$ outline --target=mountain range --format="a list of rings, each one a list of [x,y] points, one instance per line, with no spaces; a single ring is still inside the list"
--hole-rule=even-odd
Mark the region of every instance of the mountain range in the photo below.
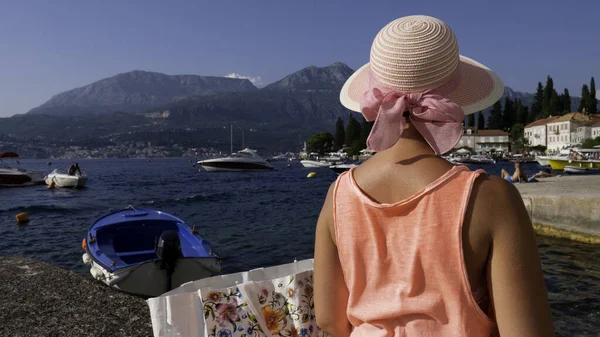
[[[94,82],[88,85],[57,94],[43,104],[30,110],[28,114],[71,115],[78,115],[84,113],[106,113],[118,111],[131,112],[141,112],[151,108],[195,96],[209,95],[226,92],[246,92],[259,90],[248,80],[232,78],[189,75],[167,75],[159,73],[137,70],[120,74]]]
[[[107,138],[121,140],[151,135],[179,130],[195,130],[193,140],[202,144],[215,140],[216,134],[222,134],[218,141],[226,141],[229,135],[222,131],[223,127],[232,123],[238,128],[258,131],[266,144],[273,139],[290,139],[288,144],[298,145],[312,133],[325,130],[331,132],[338,117],[347,118],[351,112],[339,104],[339,91],[353,70],[340,61],[325,67],[310,66],[295,72],[263,88],[259,89],[246,79],[189,75],[169,75],[138,70],[109,77],[82,87],[59,93],[43,104],[22,115],[1,119],[0,133],[24,139],[37,137],[48,140],[65,139],[71,140]],[[504,97],[519,98],[524,105],[530,105],[534,95],[505,88]],[[579,98],[572,97],[573,110],[579,106]],[[280,143],[271,145],[284,146]]]

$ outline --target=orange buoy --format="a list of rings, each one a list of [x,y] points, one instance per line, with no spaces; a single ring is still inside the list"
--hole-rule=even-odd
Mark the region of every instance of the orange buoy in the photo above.
[[[24,212],[23,213],[17,214],[16,217],[17,222],[21,224],[26,223],[30,222],[29,221],[28,215]]]
[[[83,238],[82,241],[81,246],[84,251],[88,251],[87,250],[86,238]]]
[[[53,179],[47,187],[49,189],[54,189],[56,187],[55,184],[54,180]]]

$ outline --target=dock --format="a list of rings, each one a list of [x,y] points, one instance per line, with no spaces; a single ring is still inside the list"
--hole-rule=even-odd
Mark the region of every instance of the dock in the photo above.
[[[92,279],[52,265],[21,257],[0,257],[0,273],[2,280],[0,287],[0,336],[153,336],[149,310],[144,299],[120,292]]]
[[[573,240],[587,243],[600,244],[600,175],[581,176],[558,176],[547,178],[541,178],[537,183],[522,183],[516,185],[521,194],[537,234]]]

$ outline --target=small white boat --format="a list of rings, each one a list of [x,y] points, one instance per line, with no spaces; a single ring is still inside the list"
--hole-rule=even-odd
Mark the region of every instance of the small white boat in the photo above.
[[[337,174],[340,174],[351,169],[360,166],[356,164],[341,164],[339,165],[333,165],[329,167],[332,170]]]
[[[589,167],[571,166],[564,166],[564,171],[571,174],[596,174],[600,173],[600,168]]]
[[[65,173],[61,173],[56,169],[53,171],[44,178],[44,181],[49,187],[53,182],[55,187],[62,188],[77,188],[84,187],[88,179],[86,175],[82,173],[82,175],[69,175]]]
[[[302,160],[300,163],[306,168],[329,168],[332,164],[332,163],[327,161],[307,160]]]

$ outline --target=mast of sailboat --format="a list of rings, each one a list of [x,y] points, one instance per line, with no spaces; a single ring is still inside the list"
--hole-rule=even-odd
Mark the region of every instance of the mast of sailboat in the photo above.
[[[230,154],[233,154],[233,124],[231,124],[230,127]]]
[[[245,149],[245,138],[244,129],[242,129],[242,149]]]

